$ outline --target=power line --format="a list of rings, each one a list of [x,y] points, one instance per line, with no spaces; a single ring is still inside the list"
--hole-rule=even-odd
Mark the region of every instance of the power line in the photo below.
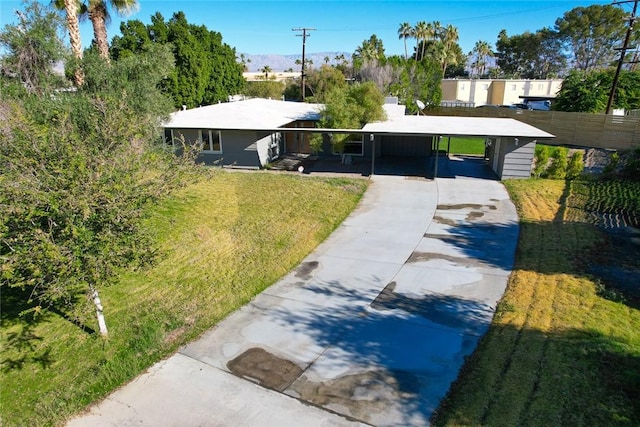
[[[614,1],[613,4],[619,4],[634,3],[632,12],[628,19],[629,23],[622,48],[616,49],[620,51],[620,56],[614,77],[606,108],[606,114],[609,114],[611,109],[620,74],[626,53],[627,50],[634,49],[636,48],[629,46],[629,43],[633,30],[634,23],[637,18],[636,13],[639,0],[623,0],[621,1]]]
[[[303,28],[292,28],[292,31],[301,32],[303,33],[295,35],[301,37],[302,37],[303,44],[302,45],[302,54],[301,75],[301,91],[302,101],[304,101],[305,97],[305,54],[306,38],[310,36],[307,32],[317,30],[314,28],[307,28],[301,27]]]

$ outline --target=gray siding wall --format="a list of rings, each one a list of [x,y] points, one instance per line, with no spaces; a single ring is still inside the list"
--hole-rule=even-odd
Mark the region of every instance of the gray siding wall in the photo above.
[[[513,138],[502,138],[501,151],[500,155],[503,159],[500,173],[498,174],[501,179],[522,178],[529,178],[531,175],[532,166],[535,150],[535,144],[534,140],[520,137],[517,146]]]
[[[233,165],[245,167],[260,167],[260,160],[258,155],[256,141],[268,135],[268,133],[260,133],[259,135],[254,131],[235,131],[221,130],[221,138],[222,154],[203,153],[198,157],[198,161],[208,165],[216,164],[222,166],[226,166]],[[173,129],[173,134],[175,139],[179,139],[182,135],[186,143],[194,143],[198,137],[198,129]]]

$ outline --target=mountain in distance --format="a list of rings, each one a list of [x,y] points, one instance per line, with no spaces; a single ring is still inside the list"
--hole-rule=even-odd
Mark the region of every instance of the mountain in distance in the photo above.
[[[249,72],[258,72],[266,66],[269,66],[273,72],[282,72],[290,68],[296,71],[300,71],[300,66],[295,63],[296,60],[301,60],[302,56],[301,53],[288,55],[268,54],[245,54],[244,55],[248,65]],[[319,67],[325,63],[325,58],[329,57],[329,65],[336,65],[336,56],[344,55],[347,60],[351,60],[351,54],[346,52],[321,52],[319,53],[305,53],[305,59],[313,61],[313,67]],[[238,58],[241,56],[238,53]]]

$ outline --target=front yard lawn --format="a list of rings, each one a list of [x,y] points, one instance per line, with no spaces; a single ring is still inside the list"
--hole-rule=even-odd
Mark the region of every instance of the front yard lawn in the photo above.
[[[0,340],[2,355],[0,377],[1,424],[5,426],[56,425],[140,374],[149,366],[172,353],[181,345],[196,338],[288,272],[333,231],[354,208],[367,187],[368,180],[322,179],[266,173],[233,173],[213,171],[209,175],[154,208],[146,225],[155,235],[158,247],[157,263],[137,271],[124,271],[115,285],[103,289],[102,298],[110,334],[106,341],[99,336],[90,306],[86,311],[58,309],[44,312],[36,318],[19,315],[29,294],[4,289],[1,301],[2,333]]]

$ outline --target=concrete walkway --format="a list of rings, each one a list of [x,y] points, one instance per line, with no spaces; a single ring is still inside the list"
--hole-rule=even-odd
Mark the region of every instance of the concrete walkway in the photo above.
[[[335,426],[367,424],[379,426],[428,426],[429,419],[457,375],[465,357],[473,351],[480,337],[486,332],[511,271],[518,233],[516,210],[498,181],[468,177],[481,176],[482,166],[451,160],[441,166],[447,177],[434,180],[393,176],[373,176],[371,185],[357,209],[299,267],[200,338],[158,364],[67,425],[72,426]]]

